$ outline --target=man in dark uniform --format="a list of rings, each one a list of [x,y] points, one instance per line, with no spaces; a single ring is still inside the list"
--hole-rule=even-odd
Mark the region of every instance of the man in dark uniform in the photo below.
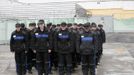
[[[34,35],[35,30],[36,32],[36,23],[30,23],[29,25],[29,29],[27,33],[29,34],[29,42],[28,40],[29,44],[29,49],[27,53],[27,67],[26,68],[28,69],[28,73],[32,74],[32,70],[31,72],[33,65],[36,69],[36,53],[34,53],[34,51],[32,49],[32,44],[33,44],[32,40],[31,40],[33,35]]]
[[[96,43],[97,41],[96,46],[96,65],[98,65],[100,60],[99,49],[100,51],[101,41],[102,41],[99,30],[98,29],[96,23],[92,23],[91,26],[91,30],[93,34],[94,32],[96,39]],[[97,66],[96,67],[97,69]]]
[[[67,25],[68,29],[71,29],[72,27],[72,23],[68,23]]]
[[[80,36],[77,36],[77,52],[81,54],[82,68],[83,75],[90,75],[88,74],[89,72],[88,72],[90,68],[90,74],[91,75],[95,75],[95,55],[96,57],[95,53],[96,49],[95,51],[95,44],[96,42],[95,35],[91,32],[88,24],[84,24],[84,29],[82,33],[78,35]]]
[[[53,59],[53,50],[50,54],[49,52],[49,73],[52,74],[52,70],[51,72],[52,69],[52,65],[53,61],[52,57]],[[52,27],[52,23],[48,23],[47,26],[47,30],[53,34]],[[52,48],[53,48],[53,47],[52,46]]]
[[[27,45],[27,40],[28,42],[27,35],[25,34],[26,33],[21,30],[21,26],[18,22],[16,25],[16,29],[11,35],[10,44],[10,48],[11,52],[15,52],[15,57],[16,65],[16,69],[17,75],[25,75],[25,52],[28,50]]]
[[[51,30],[54,31],[55,31],[56,26],[57,25],[53,24]]]
[[[79,23],[81,24],[78,24],[76,28],[77,28],[77,32],[76,37],[77,38],[77,35],[81,34],[83,31],[83,24]],[[81,57],[80,53],[77,53],[77,60],[76,60],[78,64],[79,66],[81,62]],[[76,41],[77,44],[77,39]],[[90,24],[89,23],[89,25],[90,25]],[[77,51],[77,50],[76,49],[76,51]]]
[[[51,51],[52,55],[52,67],[53,65],[55,72],[58,68],[58,56],[57,51],[56,53],[54,46],[55,48],[55,43],[54,39],[55,41],[55,36],[57,32],[58,32],[60,28],[60,24],[57,24],[57,27],[56,25],[52,25],[51,31],[53,39],[52,37],[53,41],[52,46],[52,53]]]
[[[48,23],[47,25],[47,29],[50,31],[51,31],[52,23]]]
[[[77,26],[77,30],[78,34],[81,34],[83,31],[84,26],[83,28],[84,24],[80,24],[78,25]]]
[[[39,20],[38,24],[38,28],[35,33],[35,37],[34,35],[33,40],[35,45],[35,49],[33,50],[36,50],[36,57],[37,63],[38,75],[43,75],[44,72],[45,74],[46,75],[50,74],[49,73],[49,53],[51,53],[52,45],[52,38],[51,33],[46,29],[48,28],[45,28],[44,24],[44,20]]]
[[[52,35],[53,38],[51,39],[53,40],[52,43],[52,51],[50,55],[51,55],[51,66],[50,64],[51,68],[50,69],[50,73],[52,73],[51,70],[52,67],[56,68],[54,69],[57,70],[58,64],[58,59],[56,51],[55,53],[54,44],[54,37],[56,30],[56,25],[54,23],[51,27],[51,31]]]
[[[77,56],[78,58],[78,55],[76,51],[76,36],[78,32],[77,31],[77,24],[76,23],[71,26],[73,27],[69,27],[69,30],[72,32],[74,41],[73,48],[74,52],[72,52],[72,72],[75,72],[75,68],[77,67],[78,63],[77,59],[78,60]]]
[[[76,29],[77,29],[77,33],[76,33],[76,39],[79,34],[81,34],[83,32],[83,24],[80,23],[80,24],[77,24]],[[76,50],[76,61],[79,66],[81,62],[81,56],[80,53],[77,52],[77,50]],[[77,39],[75,43],[77,44]],[[91,24],[89,23],[89,25]],[[76,48],[77,49],[77,48]]]
[[[32,58],[33,54],[32,56],[33,52],[30,48],[30,41],[31,37],[30,39],[31,35],[31,30],[27,28],[26,27],[24,23],[21,23],[21,29],[24,33],[25,31],[25,33],[28,37],[28,43],[27,47],[28,49],[26,53],[26,57],[25,66],[25,73],[26,73],[28,69],[28,73],[31,74],[32,74],[32,70],[31,72],[32,66]],[[32,28],[32,27],[31,26],[31,28]]]
[[[100,44],[101,42],[99,49],[100,47],[99,52],[99,59],[100,59],[103,53],[103,45],[106,41],[105,31],[103,30],[103,26],[104,25],[100,24],[98,26],[98,30],[100,33],[100,37],[101,39]]]
[[[58,23],[55,29],[55,31],[58,31],[59,30],[61,25],[59,24]]]
[[[66,64],[67,75],[71,75],[72,60],[73,45],[73,36],[71,32],[67,29],[67,26],[65,22],[61,23],[61,29],[60,30],[56,32],[55,37],[55,49],[58,53],[59,63],[58,61],[59,66],[58,64],[59,68],[59,75],[64,75],[65,71],[64,73],[64,68],[66,67],[64,67]]]

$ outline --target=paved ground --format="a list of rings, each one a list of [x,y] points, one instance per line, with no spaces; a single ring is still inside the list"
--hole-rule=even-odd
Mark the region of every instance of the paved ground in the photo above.
[[[134,55],[134,43],[130,43],[126,44],[122,43],[108,43],[104,45],[104,53],[101,61],[101,65],[99,66],[97,71],[97,75],[134,75],[134,57],[133,59]],[[15,70],[14,55],[14,54],[9,52],[9,46],[5,46],[1,45],[0,48],[0,75],[16,75]],[[75,73],[72,75],[82,75],[81,71],[81,67],[79,67]],[[33,68],[33,75],[37,75],[37,73]],[[53,72],[53,75],[59,75],[55,72]]]

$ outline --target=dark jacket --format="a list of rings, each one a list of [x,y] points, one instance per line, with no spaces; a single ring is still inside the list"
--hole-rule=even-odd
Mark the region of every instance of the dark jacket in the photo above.
[[[36,41],[34,41],[35,37],[34,39],[35,35],[35,33],[37,29],[36,28],[34,29],[29,31],[30,36],[29,37],[29,48],[35,50],[35,46],[34,42]]]
[[[38,28],[32,37],[32,42],[33,40],[34,48],[33,46],[34,50],[36,50],[38,52],[48,52],[48,49],[52,49],[52,36],[51,32],[50,32],[45,28],[44,27],[44,31],[42,31]]]
[[[27,48],[30,48],[30,41],[31,37],[30,33],[31,31],[27,28],[22,28],[24,29],[20,29],[26,34],[28,40],[27,41],[27,46],[26,44]]]
[[[10,49],[12,52],[16,51],[14,52],[19,52],[23,51],[28,50],[27,46],[28,44],[27,40],[28,42],[28,36],[24,33],[26,32],[23,32],[22,30],[18,32],[16,31],[12,32],[10,40]]]
[[[102,43],[105,43],[106,41],[105,31],[102,29],[98,30],[100,31],[100,35],[102,40]]]
[[[102,42],[102,39],[99,31],[97,29],[96,31],[92,31],[92,33],[96,36],[94,36],[96,40],[95,45],[95,47],[96,53],[99,51],[102,45],[101,46]]]
[[[73,37],[72,31],[71,33],[68,29],[64,30],[60,30],[55,33],[55,41],[54,39],[55,43],[55,48],[56,52],[61,53],[66,53],[64,54],[68,53],[72,53],[74,51],[73,46],[74,42]]]
[[[84,55],[89,54],[94,54],[96,49],[95,50],[96,46],[96,39],[94,33],[90,32],[92,31],[85,32],[87,31],[83,31],[83,33],[79,34],[77,37],[77,52],[81,54],[86,54]]]

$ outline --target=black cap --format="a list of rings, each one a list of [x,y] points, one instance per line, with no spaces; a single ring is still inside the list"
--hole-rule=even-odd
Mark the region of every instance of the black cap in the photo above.
[[[103,27],[103,25],[102,24],[98,24],[98,27]]]
[[[82,26],[86,27],[90,27],[90,23],[86,23]]]
[[[72,23],[68,23],[67,26],[70,27],[72,26]]]
[[[21,27],[21,24],[20,23],[16,23],[15,27]]]
[[[57,24],[57,26],[60,26],[60,24]]]
[[[80,23],[78,24],[76,25],[78,26],[82,26],[82,24]]]
[[[53,23],[52,27],[56,27],[55,23],[54,25]]]
[[[61,25],[63,27],[65,27],[67,25],[66,22],[62,22]]]
[[[39,20],[38,23],[38,25],[44,24],[45,23],[44,20]]]
[[[36,26],[36,23],[30,23],[29,26]]]
[[[72,24],[75,25],[77,25],[77,23]]]
[[[52,23],[48,23],[47,26],[52,26]]]
[[[85,27],[89,27],[89,25],[84,24],[83,26]]]
[[[97,27],[96,23],[93,22],[91,25],[91,27]]]
[[[88,24],[90,27],[90,22],[85,23]]]
[[[25,24],[23,23],[21,23],[21,27],[24,28],[25,28]]]

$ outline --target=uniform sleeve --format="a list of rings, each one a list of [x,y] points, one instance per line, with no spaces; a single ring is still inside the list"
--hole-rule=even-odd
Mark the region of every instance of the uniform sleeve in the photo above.
[[[54,35],[54,48],[57,53],[58,49],[57,47],[58,45],[57,46],[58,42],[57,38],[58,36],[57,37],[58,32],[55,32]]]
[[[105,31],[103,29],[102,34],[102,38],[104,44],[106,41]]]
[[[73,41],[74,45],[73,43],[73,48],[75,51],[76,47],[76,37],[77,33],[73,32],[72,31],[73,37]]]
[[[53,39],[52,32],[50,32],[49,35],[49,49],[52,50],[53,46]]]
[[[94,46],[94,52],[96,53],[97,52],[98,44],[98,34],[96,32],[93,36],[94,40],[93,39],[94,44],[93,42]]]
[[[53,29],[52,34],[52,48],[54,52],[54,43],[55,41],[54,40],[55,36],[54,38],[55,34],[55,31]]]
[[[77,53],[80,53],[80,34],[77,33],[76,36],[76,49]]]
[[[29,37],[27,33],[24,33],[25,40],[24,38],[25,46],[25,51],[28,51],[29,45],[29,40],[28,39]]]
[[[11,34],[10,43],[10,51],[13,52],[14,52],[13,45],[14,39],[13,38],[13,34]]]
[[[25,34],[26,40],[25,38],[26,42],[26,47],[28,51],[30,47],[30,41],[31,37],[30,34],[30,30],[27,30]]]
[[[32,39],[31,41],[32,38],[32,34],[33,36],[32,32],[30,32],[29,37],[30,38],[29,41],[29,48],[32,49],[31,43],[32,45]]]
[[[28,48],[30,48],[30,43],[31,45],[30,41],[31,43],[31,33],[29,29],[28,34]]]
[[[70,36],[71,41],[70,39],[71,48],[71,52],[75,51],[74,50],[75,39],[74,41],[74,39],[75,37],[71,31],[70,34],[71,38]]]
[[[31,36],[30,42],[31,40],[30,44],[30,48],[33,50],[36,50],[36,40],[35,33],[37,32],[33,32],[32,31]]]

